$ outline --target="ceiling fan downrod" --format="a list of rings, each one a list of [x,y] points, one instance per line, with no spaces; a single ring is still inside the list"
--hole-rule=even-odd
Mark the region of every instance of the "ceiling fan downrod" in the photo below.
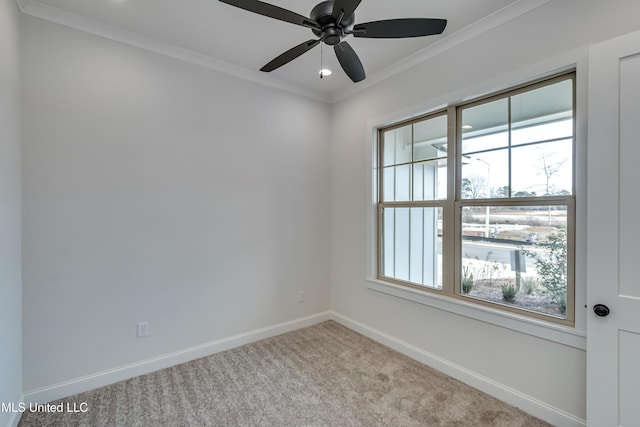
[[[344,18],[344,10],[340,9],[337,14],[337,18],[334,18],[334,0],[328,0],[320,3],[313,8],[310,13],[310,19],[318,23],[321,29],[312,28],[313,33],[321,39],[326,44],[332,46],[338,45],[347,32],[353,26],[354,18],[354,12],[346,21]]]

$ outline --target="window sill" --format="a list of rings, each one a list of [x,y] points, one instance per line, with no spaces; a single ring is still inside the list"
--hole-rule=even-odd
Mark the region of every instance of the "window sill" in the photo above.
[[[516,331],[586,351],[586,334],[571,327],[556,324],[508,312],[498,310],[445,296],[410,288],[371,278],[366,278],[368,289],[453,313],[473,319]]]

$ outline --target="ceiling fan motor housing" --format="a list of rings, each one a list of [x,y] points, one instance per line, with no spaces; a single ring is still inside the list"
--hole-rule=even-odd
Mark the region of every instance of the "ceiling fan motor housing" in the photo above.
[[[338,23],[332,15],[334,2],[333,0],[329,0],[320,3],[314,7],[310,13],[310,19],[317,22],[322,28],[321,30],[316,29],[312,29],[313,33],[317,36],[321,38],[324,43],[328,45],[337,45],[344,36],[344,30],[350,29],[353,25],[355,14],[353,14],[347,18],[343,17],[341,22]]]

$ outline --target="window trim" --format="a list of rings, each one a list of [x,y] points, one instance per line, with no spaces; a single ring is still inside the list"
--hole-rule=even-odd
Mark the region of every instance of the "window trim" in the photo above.
[[[483,312],[493,313],[536,324],[540,321],[551,326],[559,327],[565,332],[572,332],[577,336],[585,335],[575,331],[575,315],[577,303],[575,286],[576,266],[576,247],[575,240],[576,226],[577,126],[577,70],[573,69],[532,81],[504,90],[450,106],[392,124],[375,128],[374,172],[376,241],[375,248],[375,279],[368,279],[369,288],[404,298],[417,293],[443,300],[451,299],[465,308],[461,314],[468,315],[468,305]],[[462,134],[456,126],[464,109],[513,96],[556,83],[570,79],[573,87],[572,112],[573,127],[572,144],[572,191],[570,195],[552,196],[473,199],[461,199],[461,162],[457,162],[462,145]],[[567,206],[567,242],[568,246],[567,285],[567,310],[564,319],[542,313],[462,295],[459,288],[461,269],[460,263],[462,228],[458,218],[463,206],[524,205],[541,205],[558,204]],[[381,163],[383,146],[381,133],[445,114],[448,121],[448,146],[453,148],[447,151],[447,200],[393,202],[382,202],[383,176]],[[382,211],[389,206],[405,207],[436,206],[443,208],[442,270],[442,289],[430,288],[382,275]],[[407,292],[402,292],[396,287],[407,288]],[[454,237],[444,239],[446,235]],[[392,287],[385,290],[387,284]]]
[[[473,320],[495,325],[511,330],[561,344],[581,350],[586,350],[586,333],[573,327],[547,321],[507,311],[501,310],[433,292],[429,292],[371,277],[367,277],[366,282],[367,289],[383,294],[459,315]]]

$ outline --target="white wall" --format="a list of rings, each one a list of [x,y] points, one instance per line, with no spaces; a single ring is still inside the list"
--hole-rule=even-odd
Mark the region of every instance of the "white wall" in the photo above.
[[[582,349],[558,343],[374,291],[366,286],[369,231],[366,221],[371,212],[368,181],[372,179],[371,155],[373,126],[425,112],[429,109],[525,81],[576,62],[584,65],[589,44],[631,31],[639,27],[640,3],[635,0],[599,1],[562,0],[549,2],[512,21],[478,36],[334,105],[332,112],[332,230],[331,253],[332,277],[331,302],[333,310],[373,330],[393,337],[460,368],[463,375],[483,377],[534,402],[541,402],[571,422],[585,419],[585,353]],[[577,288],[584,299],[584,248],[578,248]],[[585,107],[587,69],[583,67],[578,70],[580,94],[578,109]],[[585,242],[585,215],[579,211],[578,244]],[[585,144],[586,123],[582,120],[578,125],[579,144]],[[584,195],[585,170],[578,177],[579,195]],[[578,324],[584,329],[585,311],[578,305]],[[578,209],[585,206],[585,199],[579,199]],[[579,161],[585,159],[582,147]],[[581,109],[578,117],[587,117]]]
[[[581,350],[372,291],[367,288],[367,199],[371,124],[417,114],[442,102],[451,102],[523,80],[585,58],[587,45],[638,28],[639,1],[554,0],[522,17],[492,30],[330,107],[314,101],[28,17],[23,18],[22,62],[23,80],[23,304],[24,392],[30,391],[328,309],[415,346],[471,372],[554,407],[577,419],[585,418],[585,353]],[[10,267],[20,263],[19,126],[14,109],[0,112],[1,129],[15,137],[1,142],[0,194],[11,215],[0,219],[0,231],[10,230],[8,253],[0,259]],[[3,332],[2,375],[10,374],[8,386],[0,381],[0,399],[18,398],[19,334],[6,327]],[[19,320],[19,272],[13,268],[4,275],[0,315]],[[1,57],[14,58],[16,15],[12,1],[8,13],[1,9]],[[9,61],[8,81],[2,68],[1,89],[14,94],[17,87],[17,61]],[[135,323],[150,321],[151,337],[135,339]],[[584,287],[584,265],[579,265],[577,287]],[[306,302],[297,303],[297,290],[306,290]],[[5,354],[4,341],[17,346]],[[583,88],[587,70],[582,70],[579,83]]]
[[[19,11],[14,1],[4,0],[0,2],[0,236],[0,403],[18,403],[22,397],[21,365],[21,220],[20,169],[20,113],[19,92],[20,88],[19,67]],[[0,411],[0,425],[8,425],[14,417],[13,413]]]
[[[328,105],[105,39],[25,16],[22,58],[24,74],[23,106],[24,292],[24,393],[73,379],[320,312],[329,309],[329,142],[330,110]],[[150,338],[136,339],[136,324],[142,320],[150,323]],[[298,290],[305,290],[305,303],[297,302]]]

